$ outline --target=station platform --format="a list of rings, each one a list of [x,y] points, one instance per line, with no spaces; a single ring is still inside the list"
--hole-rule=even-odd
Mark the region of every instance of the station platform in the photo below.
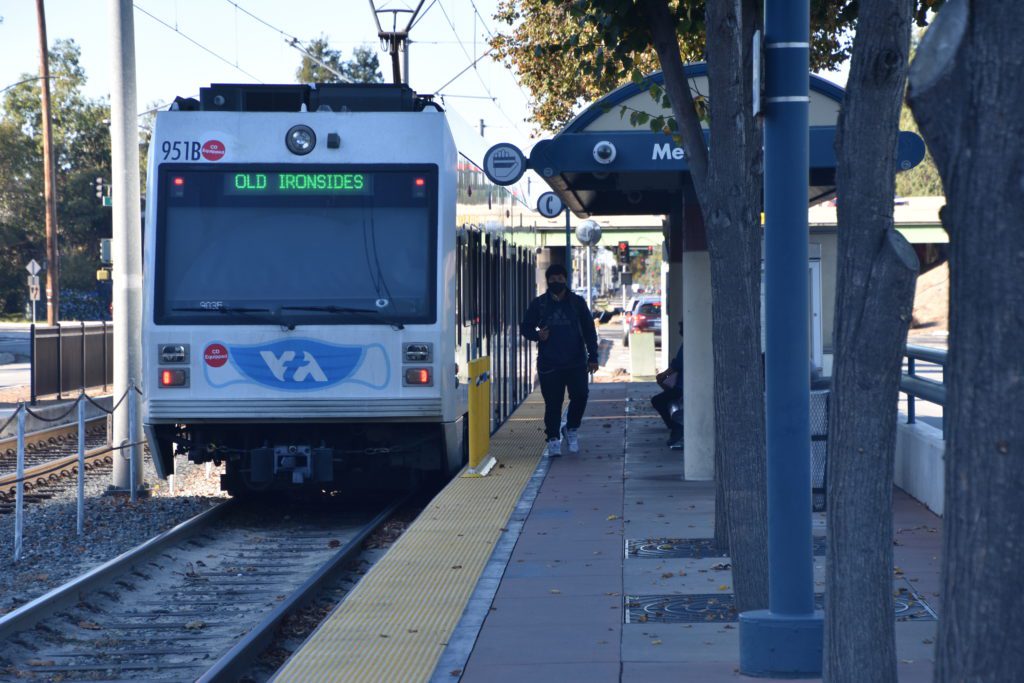
[[[587,414],[580,432],[581,454],[542,459],[541,399],[537,391],[492,438],[493,451],[503,466],[485,479],[456,479],[443,491],[281,670],[274,681],[426,681],[499,682],[743,681],[738,671],[738,625],[730,608],[732,583],[729,558],[708,553],[707,540],[712,537],[714,491],[712,482],[682,481],[684,453],[666,448],[666,430],[647,400],[657,390],[652,383],[592,383]],[[896,628],[900,681],[931,681],[939,596],[941,520],[899,490],[895,497]],[[815,561],[816,592],[824,591],[824,543],[818,539]],[[814,517],[815,535],[824,536],[824,513]]]

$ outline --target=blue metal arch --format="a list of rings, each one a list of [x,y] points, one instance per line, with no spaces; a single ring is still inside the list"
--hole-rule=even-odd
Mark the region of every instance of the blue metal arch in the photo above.
[[[594,102],[567,124],[556,136],[584,132],[587,126],[602,115],[627,101],[634,96],[643,92],[653,83],[663,87],[664,77],[660,70],[645,76],[643,84],[629,83],[621,86]],[[810,90],[821,94],[839,103],[843,100],[845,89],[815,74],[810,74]],[[707,76],[707,63],[700,62],[686,65],[685,72],[688,78]]]
[[[591,104],[552,138],[539,141],[532,149],[528,163],[578,216],[625,214],[663,214],[679,203],[677,197],[681,192],[692,192],[688,179],[689,170],[685,154],[670,135],[641,127],[617,131],[588,131],[587,127],[597,119],[642,92],[652,84],[662,85],[665,79],[660,71],[646,76],[643,83],[630,83],[620,87]],[[836,126],[812,126],[809,130],[809,199],[812,204],[834,195],[836,160],[834,146]],[[903,131],[898,135],[897,166],[900,171],[913,168],[924,158],[925,147],[922,139],[914,133]],[[809,90],[841,104],[846,91],[832,82],[809,73]],[[613,163],[603,165],[594,158],[593,150],[599,141],[612,142],[618,152]],[[685,66],[687,77],[707,76],[707,66],[704,62]]]

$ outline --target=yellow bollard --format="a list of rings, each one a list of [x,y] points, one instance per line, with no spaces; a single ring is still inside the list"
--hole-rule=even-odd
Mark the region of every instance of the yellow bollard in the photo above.
[[[490,432],[490,358],[485,356],[469,362],[468,370],[469,378],[468,395],[469,411],[469,466],[462,477],[482,477],[487,475],[498,461],[489,454]]]

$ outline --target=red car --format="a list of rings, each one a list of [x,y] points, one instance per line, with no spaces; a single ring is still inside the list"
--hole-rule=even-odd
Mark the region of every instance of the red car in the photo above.
[[[633,313],[628,318],[628,332],[633,333],[649,332],[654,334],[655,344],[660,346],[661,340],[662,305],[660,299],[639,302]],[[629,338],[627,334],[624,340],[624,345],[629,346]]]

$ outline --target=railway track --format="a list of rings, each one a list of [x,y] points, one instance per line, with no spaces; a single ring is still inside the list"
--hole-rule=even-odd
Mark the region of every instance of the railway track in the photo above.
[[[77,423],[71,423],[25,434],[25,502],[30,503],[49,498],[59,489],[74,482],[78,467],[77,446]],[[106,446],[106,416],[86,420],[86,451],[85,458],[87,471],[108,472],[113,462],[113,453]],[[13,509],[17,479],[16,472],[17,437],[0,439],[0,514],[11,512]]]
[[[113,680],[176,681],[234,681],[246,670],[272,639],[276,628],[286,616],[303,606],[323,584],[360,551],[364,540],[392,516],[406,499],[359,510],[339,510],[337,498],[259,506],[234,500],[212,509],[0,619],[0,679],[80,681]]]

